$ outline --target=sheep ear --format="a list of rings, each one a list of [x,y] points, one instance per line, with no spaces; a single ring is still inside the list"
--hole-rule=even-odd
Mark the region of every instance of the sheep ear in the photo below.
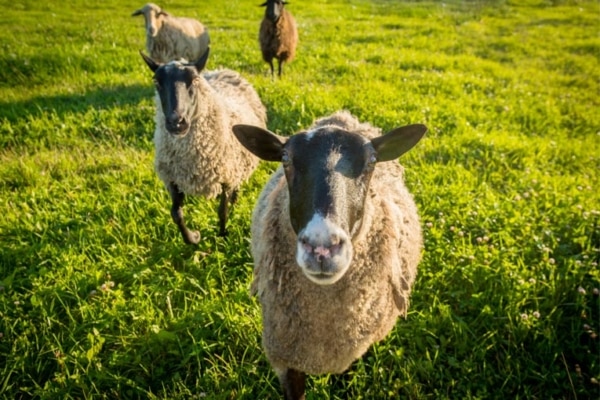
[[[268,2],[264,2],[263,4],[259,5],[259,7],[263,7],[267,6]]]
[[[265,129],[251,125],[237,124],[232,127],[234,134],[240,143],[249,151],[261,159],[268,161],[280,161],[283,153],[283,147],[286,141],[286,139],[271,132]]]
[[[420,124],[415,124],[394,129],[384,135],[373,139],[371,142],[377,153],[377,158],[378,162],[395,160],[408,151],[417,144],[427,131],[427,126]]]
[[[207,49],[203,55],[195,62],[193,64],[196,68],[198,72],[202,71],[205,67],[207,62],[210,50],[210,47],[207,47]]]
[[[140,50],[140,54],[150,69],[154,72],[160,67],[160,64],[153,60],[153,59],[146,55],[141,51]]]
[[[131,14],[131,16],[135,16],[140,15],[143,13],[142,9],[139,9],[135,11]]]

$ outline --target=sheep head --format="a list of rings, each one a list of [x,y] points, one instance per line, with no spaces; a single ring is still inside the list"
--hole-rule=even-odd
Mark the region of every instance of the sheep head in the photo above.
[[[353,255],[352,239],[357,236],[361,229],[369,185],[376,163],[394,160],[412,148],[423,136],[427,129],[424,125],[411,125],[395,129],[384,135],[371,140],[361,135],[331,126],[322,127],[285,138],[263,129],[247,125],[234,125],[233,131],[240,143],[259,158],[269,161],[280,161],[283,165],[289,193],[289,216],[291,225],[297,236],[296,251],[296,262],[307,278],[318,284],[324,285],[336,283],[349,268]]]
[[[166,129],[170,134],[181,137],[188,133],[191,126],[191,121],[196,111],[196,107],[198,103],[198,92],[195,85],[198,79],[202,79],[200,74],[206,64],[210,50],[208,48],[204,55],[198,61],[191,63],[187,63],[180,61],[174,61],[164,64],[158,63],[140,51],[142,57],[148,66],[154,73],[153,79],[155,87],[160,99],[161,108],[164,115]]]
[[[148,37],[156,37],[159,31],[162,26],[164,16],[168,16],[169,14],[161,9],[159,6],[153,3],[147,3],[141,8],[133,12],[131,16],[144,15],[145,21],[145,25],[146,33]]]
[[[287,2],[280,0],[268,0],[259,6],[266,7],[265,13],[265,17],[274,23],[278,20],[283,10],[284,6]]]

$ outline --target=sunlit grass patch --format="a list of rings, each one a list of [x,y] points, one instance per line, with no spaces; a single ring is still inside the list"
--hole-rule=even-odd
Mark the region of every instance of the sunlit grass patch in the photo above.
[[[401,160],[406,169],[406,181],[419,207],[426,244],[409,311],[386,340],[375,345],[342,376],[310,377],[307,399],[374,398],[594,398],[600,391],[599,321],[600,299],[600,203],[598,173],[600,165],[600,132],[598,6],[591,1],[366,1],[291,2],[288,6],[298,21],[301,36],[297,56],[280,79],[272,80],[258,48],[258,28],[263,9],[247,0],[236,2],[189,2],[160,4],[172,13],[200,18],[210,29],[212,45],[208,68],[236,68],[254,84],[268,110],[269,129],[286,136],[310,125],[316,118],[344,108],[386,130],[409,123],[425,123],[430,128],[424,140]],[[144,46],[143,21],[129,16],[141,3],[75,1],[69,4],[25,2],[4,7],[0,43],[0,390],[6,398],[147,398],[182,399],[279,398],[279,385],[262,352],[260,308],[251,294],[250,218],[254,202],[276,164],[263,163],[241,190],[226,240],[217,236],[217,201],[187,198],[185,210],[189,225],[200,231],[203,239],[197,247],[185,246],[169,214],[170,198],[153,171],[154,102],[151,75],[138,53]]]

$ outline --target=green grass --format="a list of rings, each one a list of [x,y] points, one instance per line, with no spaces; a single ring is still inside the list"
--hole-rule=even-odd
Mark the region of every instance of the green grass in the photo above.
[[[377,344],[343,376],[314,376],[308,380],[308,399],[585,399],[600,396],[600,296],[600,206],[600,9],[597,2],[548,0],[448,1],[325,0],[317,2],[293,1],[288,5],[298,22],[301,37],[296,60],[286,67],[283,79],[272,81],[258,50],[259,0],[232,1],[168,1],[160,4],[175,14],[200,18],[209,28],[213,39],[209,68],[226,67],[241,71],[255,86],[268,109],[270,129],[286,136],[310,124],[316,118],[342,108],[387,130],[408,123],[426,123],[430,129],[425,139],[403,158],[408,185],[418,203],[425,234],[425,248],[407,320],[400,320],[387,339]],[[8,399],[188,399],[192,398],[235,399],[279,398],[279,385],[260,348],[260,307],[248,291],[252,273],[249,221],[253,204],[274,166],[265,162],[242,189],[227,240],[217,237],[216,202],[190,198],[185,208],[190,227],[199,229],[204,239],[197,248],[185,246],[169,215],[169,197],[153,170],[153,94],[151,75],[137,52],[144,47],[143,20],[129,15],[143,3],[111,0],[102,2],[0,2],[0,282],[0,397]]]

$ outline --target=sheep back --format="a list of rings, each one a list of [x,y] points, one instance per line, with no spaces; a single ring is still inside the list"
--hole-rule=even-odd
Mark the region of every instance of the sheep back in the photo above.
[[[153,59],[159,62],[165,63],[173,60],[184,59],[191,61],[195,61],[201,57],[207,50],[210,42],[209,32],[204,25],[195,19],[180,17],[176,17],[169,15],[159,17],[164,20],[156,37],[147,36],[146,46],[148,52]]]
[[[158,175],[165,184],[175,183],[183,193],[213,198],[220,194],[224,183],[229,193],[238,188],[241,183],[249,177],[258,164],[258,159],[244,148],[235,138],[232,132],[232,125],[240,123],[266,127],[266,109],[251,84],[234,71],[228,70],[206,71],[202,75],[205,79],[199,79],[194,83],[200,92],[200,99],[198,106],[203,109],[196,114],[202,116],[193,121],[189,133],[183,137],[175,137],[166,131],[164,115],[159,97],[156,95],[157,112],[155,117],[156,127],[154,136],[155,150],[155,168]]]
[[[306,278],[295,262],[296,237],[289,220],[287,183],[281,166],[274,174],[261,193],[253,214],[252,233],[252,251],[255,263],[252,291],[257,294],[262,307],[263,321],[263,348],[273,368],[280,371],[291,368],[311,374],[343,372],[374,343],[384,338],[394,326],[398,316],[406,313],[418,263],[421,257],[422,241],[420,224],[415,203],[403,183],[403,169],[396,161],[377,164],[367,196],[362,230],[353,241],[354,251],[353,261],[347,273],[336,283],[326,286],[316,285]],[[321,120],[314,125],[331,124],[371,136],[379,130],[367,124],[361,124],[347,113],[339,113]]]

